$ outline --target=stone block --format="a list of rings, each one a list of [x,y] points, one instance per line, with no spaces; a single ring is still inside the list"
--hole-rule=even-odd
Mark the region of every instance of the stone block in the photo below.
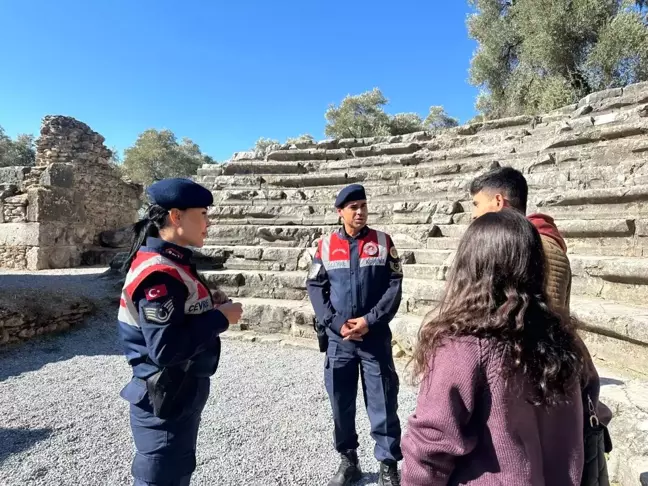
[[[5,223],[0,225],[0,246],[39,246],[40,234],[40,223]]]
[[[27,220],[31,222],[80,222],[85,220],[85,209],[81,199],[81,195],[75,191],[58,187],[52,186],[48,188],[36,187],[28,190]]]
[[[382,144],[356,148],[351,151],[355,157],[365,157],[385,155],[405,155],[412,154],[420,150],[421,146],[416,143],[391,143],[387,144]]]
[[[82,253],[78,246],[43,246],[39,247],[30,248],[27,253],[27,268],[31,270],[56,269],[65,268],[74,268],[81,265],[82,257]]]
[[[631,236],[634,231],[634,225],[632,221],[624,220],[615,220],[610,219],[606,220],[585,220],[559,221],[556,223],[563,236],[570,237],[590,237],[619,236]]]
[[[233,161],[219,168],[221,173],[227,175],[263,174],[302,174],[308,171],[305,164],[301,162],[289,161],[280,162],[278,161]],[[210,169],[210,175],[222,175],[213,169]]]
[[[315,149],[307,149],[279,150],[272,152],[267,155],[267,160],[286,161],[297,161],[320,160],[342,160],[348,158],[346,149],[340,149],[321,150]]]
[[[32,169],[29,167],[13,166],[8,167],[0,167],[0,184],[13,184],[19,187],[26,178]]]
[[[535,121],[536,117],[528,115],[522,115],[520,116],[512,117],[489,121],[483,123],[482,130],[491,130],[511,127],[524,125],[528,125]]]
[[[442,201],[438,203],[436,210],[436,214],[447,215],[451,215],[462,211],[460,204],[456,201]]]
[[[626,86],[623,89],[623,95],[625,96],[648,97],[648,81],[645,81]]]
[[[101,246],[112,248],[124,248],[129,247],[133,236],[132,227],[127,227],[116,230],[102,231],[98,236]]]
[[[587,115],[593,111],[593,107],[589,104],[585,104],[575,110],[572,115],[572,118],[575,118]]]
[[[44,186],[54,186],[64,188],[72,188],[74,184],[74,172],[72,164],[66,164],[54,163],[47,167],[40,177],[40,184]]]
[[[648,237],[648,219],[639,219],[641,220],[636,220],[635,225],[636,223],[636,232],[637,236],[642,237]]]
[[[623,88],[615,88],[611,89],[605,90],[592,93],[586,96],[579,101],[578,106],[580,108],[586,105],[591,105],[597,102],[607,99],[621,96],[623,93]]]

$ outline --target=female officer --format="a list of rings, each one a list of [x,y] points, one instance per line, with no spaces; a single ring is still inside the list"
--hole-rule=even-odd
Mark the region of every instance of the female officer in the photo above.
[[[128,271],[122,292],[118,320],[119,332],[127,360],[133,369],[133,377],[120,394],[130,405],[130,420],[136,451],[131,470],[136,486],[187,486],[196,465],[195,451],[200,418],[209,393],[210,379],[217,369],[221,348],[219,334],[240,320],[242,309],[241,304],[228,302],[216,307],[208,289],[190,262],[192,253],[187,246],[202,247],[207,233],[207,207],[213,203],[212,193],[189,179],[166,179],[151,185],[147,191],[151,204],[145,217],[135,224],[133,244],[123,269]]]

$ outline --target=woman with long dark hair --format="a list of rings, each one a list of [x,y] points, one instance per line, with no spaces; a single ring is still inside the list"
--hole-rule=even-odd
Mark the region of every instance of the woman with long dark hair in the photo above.
[[[542,243],[536,228],[520,213],[511,209],[482,215],[470,225],[460,242],[443,299],[437,310],[426,318],[420,330],[413,358],[413,372],[421,383],[416,409],[402,442],[404,458],[402,480],[404,486],[465,485],[504,485],[571,486],[580,485],[584,459],[583,448],[584,412],[581,386],[586,379],[589,396],[597,401],[599,384],[589,357],[570,323],[549,309],[545,293]]]
[[[218,303],[213,297],[191,262],[192,251],[188,247],[202,247],[209,227],[206,208],[214,202],[210,191],[189,179],[165,179],[154,184],[147,189],[151,203],[144,218],[134,225],[132,248],[124,266],[127,273],[121,296],[118,324],[119,333],[127,360],[132,368],[132,378],[120,393],[130,404],[130,423],[136,450],[131,469],[135,486],[188,486],[196,464],[196,443],[201,415],[209,394],[210,378],[216,371],[219,362],[221,347],[219,335],[240,319],[242,310],[240,303]]]

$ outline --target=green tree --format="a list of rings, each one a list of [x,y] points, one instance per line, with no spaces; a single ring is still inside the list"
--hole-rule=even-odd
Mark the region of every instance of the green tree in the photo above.
[[[280,145],[279,141],[267,138],[261,137],[255,142],[255,146],[251,149],[260,157],[265,155],[268,148],[276,145]]]
[[[315,141],[314,137],[312,135],[308,134],[302,134],[302,135],[292,138],[288,138],[286,141],[287,144],[305,143],[309,142],[311,143]]]
[[[390,117],[385,113],[383,107],[389,102],[378,88],[358,95],[347,95],[338,107],[331,103],[325,114],[326,121],[325,134],[333,138],[360,138],[386,135],[390,135]]]
[[[172,177],[187,177],[195,174],[202,164],[213,163],[213,159],[201,153],[199,146],[186,137],[179,144],[173,132],[168,130],[149,129],[141,133],[133,146],[125,150],[123,168],[125,174],[133,181],[147,185],[162,179]]]
[[[470,77],[472,84],[483,88],[477,102],[477,109],[487,118],[546,112],[577,100],[593,91],[620,86],[647,79],[648,63],[648,21],[645,12],[648,1],[639,0],[468,0],[476,10],[467,20],[469,35],[478,42],[478,48],[471,62]]]
[[[434,106],[430,108],[430,113],[425,121],[416,113],[401,113],[391,116],[384,111],[384,106],[389,102],[377,87],[372,90],[358,95],[346,96],[339,106],[330,105],[325,115],[327,122],[325,132],[327,136],[335,138],[358,138],[380,136],[401,135],[425,130],[431,128],[436,129],[458,125],[457,120],[449,116],[441,106]]]
[[[459,124],[457,119],[448,115],[443,107],[444,106],[431,106],[429,112],[429,113],[424,122],[425,126],[430,129],[435,130],[454,127],[458,126]]]
[[[399,113],[390,118],[389,123],[389,130],[391,135],[401,135],[425,130],[423,121],[419,115],[415,113]]]
[[[7,135],[2,127],[0,127],[0,167],[15,166],[33,166],[35,163],[35,149],[34,136],[27,134],[20,134],[13,140]]]

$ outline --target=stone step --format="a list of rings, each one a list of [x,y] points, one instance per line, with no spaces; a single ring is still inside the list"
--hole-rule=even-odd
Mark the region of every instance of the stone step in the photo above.
[[[321,204],[329,207],[333,206],[336,196],[345,185],[340,185],[335,187],[299,188],[288,188],[284,189],[268,188],[227,188],[213,192],[215,205],[224,204],[232,205],[239,204],[248,204],[248,201],[253,201],[257,204],[264,202],[280,205],[302,205]],[[402,181],[391,184],[364,184],[366,190],[369,203],[388,202],[393,203],[400,202],[437,200],[441,199],[468,200],[468,195],[465,182],[457,179],[430,181]]]
[[[495,162],[491,159],[476,162],[472,161],[460,164],[445,161],[421,163],[415,166],[386,166],[375,168],[365,166],[363,161],[355,167],[321,167],[315,172],[298,175],[248,174],[235,175],[201,176],[199,181],[212,190],[233,189],[256,189],[265,187],[288,188],[302,188],[333,185],[338,186],[358,181],[366,185],[378,181],[388,181],[406,184],[408,180],[414,180],[418,183],[445,176],[452,176],[450,183],[460,179],[466,187],[472,178],[496,164],[501,166],[510,165],[523,171],[532,194],[549,186],[556,190],[608,189],[622,186],[645,185],[648,181],[648,170],[643,170],[643,159],[630,159],[616,165],[574,167],[575,163],[556,164],[556,156],[549,154],[523,159],[499,160]],[[349,166],[349,160],[343,163]]]
[[[209,263],[214,262],[222,265],[225,269],[283,271],[308,270],[315,248],[242,246],[207,246],[196,250],[195,253],[202,262]]]
[[[318,238],[339,229],[338,224],[322,225],[272,225],[264,221],[265,224],[244,224],[230,225],[222,224],[210,226],[205,244],[220,246],[224,245],[300,247],[305,248],[314,246]],[[575,224],[563,226],[568,236],[566,240],[569,254],[577,254],[594,256],[635,257],[648,256],[648,237],[641,236],[645,230],[636,229],[637,236],[625,234],[633,225],[623,225],[623,221],[607,220],[613,222],[606,228],[598,221],[591,221],[592,226]],[[431,236],[440,233],[455,235],[463,234],[462,225],[447,225],[440,229],[439,225],[427,224],[376,224],[371,227],[390,233],[398,250],[410,249],[455,250],[459,244],[460,236]],[[606,237],[598,236],[604,231],[609,231],[611,236]]]
[[[644,258],[620,257],[603,257],[569,254],[573,277],[572,282],[572,295],[578,295],[628,303],[648,302],[648,260]],[[314,251],[313,247],[307,248],[242,246],[207,246],[195,252],[200,269],[207,270],[223,269],[235,271],[240,270],[271,272],[290,272],[299,271],[306,272],[310,265]],[[417,250],[405,249],[400,251],[404,274],[407,279],[434,280],[445,280],[454,256],[453,250]]]
[[[287,225],[293,224],[308,225],[337,224],[340,220],[337,210],[331,203],[323,204],[282,204],[268,203],[264,205],[256,203],[250,204],[220,205],[210,208],[208,215],[212,224],[264,224]],[[467,220],[469,216],[461,217],[447,214],[455,210],[458,206],[444,199],[438,199],[425,202],[413,202],[385,203],[382,199],[379,204],[369,204],[369,219],[374,224],[411,224],[448,223]]]
[[[575,254],[594,256],[635,257],[648,257],[648,238],[644,237],[629,236],[627,237],[606,237],[570,238],[566,238],[566,242],[568,249],[568,255]],[[427,239],[426,247],[429,249],[442,250],[455,250],[458,246],[460,237],[432,237]]]
[[[617,218],[620,213],[628,219],[640,217],[644,219],[648,210],[648,184],[631,187],[619,187],[573,191],[566,191],[560,196],[547,189],[532,191],[529,203],[529,213],[537,211],[547,213],[559,220],[585,220]],[[292,211],[320,214],[330,211],[334,212],[333,202],[340,188],[319,188],[321,189],[251,190],[224,190],[215,193],[216,206],[212,209],[211,214],[221,214],[241,218],[251,215],[255,217],[273,217],[277,212]],[[458,206],[454,213],[464,213],[468,223],[472,204],[464,183],[459,183],[455,180],[438,182],[427,186],[418,181],[410,185],[396,184],[386,184],[367,188],[370,208],[375,207],[388,208],[391,203],[397,212],[410,212],[404,205],[411,204],[416,212],[416,204],[425,205],[443,201],[449,201]]]
[[[299,226],[295,225],[285,226],[243,224],[243,225],[221,225],[211,225],[208,230],[208,236],[205,242],[206,245],[227,246],[241,245],[248,246],[310,247],[314,246],[317,239],[324,235],[335,231],[340,227],[336,224],[327,225]],[[432,225],[419,225],[392,224],[388,225],[372,225],[372,228],[384,231],[390,234],[397,248],[402,249],[425,248],[427,239],[432,229]]]
[[[301,300],[307,299],[306,282],[307,271],[281,271],[225,269],[200,271],[210,288],[218,288],[230,296],[239,298],[243,297],[277,299]],[[403,282],[403,301],[407,303],[407,309],[421,309],[438,301],[443,293],[445,282],[438,280],[420,279],[407,277]]]
[[[560,220],[556,221],[556,225],[564,238],[586,238],[609,237],[628,237],[634,235],[635,231],[635,225],[632,220],[622,219],[615,219],[593,220]],[[438,224],[433,231],[433,236],[457,237],[461,237],[467,228],[468,224],[452,224],[448,225]]]
[[[243,175],[207,177],[200,178],[200,182],[212,191],[230,190],[249,191],[264,189],[290,189],[327,188],[334,193],[350,183],[361,183],[369,189],[375,185],[394,184],[401,186],[437,186],[451,189],[462,187],[467,189],[472,179],[492,167],[492,163],[474,163],[461,165],[452,164],[441,167],[425,167],[390,169],[367,169],[349,170],[345,172],[327,172],[298,175]],[[545,189],[550,184],[552,188],[567,191],[606,189],[613,189],[621,185],[644,185],[648,180],[648,175],[630,175],[621,168],[614,172],[608,167],[594,172],[590,169],[581,171],[549,171],[525,175],[532,196],[536,190]],[[610,173],[607,177],[602,173]]]
[[[584,328],[589,331],[617,338],[646,346],[646,353],[648,353],[648,308],[619,303],[602,299],[577,296],[572,296],[570,307],[572,316],[584,324]]]
[[[572,316],[578,321],[586,336],[595,335],[589,338],[595,342],[598,336],[605,338],[613,337],[627,344],[638,356],[646,361],[648,350],[648,309],[620,304],[599,299],[577,298],[572,299],[571,308]],[[265,326],[277,332],[285,330],[305,327],[303,335],[312,334],[312,308],[307,298],[263,298],[235,295],[228,293],[226,288],[222,288],[230,297],[243,303],[245,307],[243,323],[252,328]],[[396,332],[393,327],[395,338],[412,344],[416,339],[416,334],[426,312],[433,309],[433,304],[422,313],[422,309],[416,309],[420,315],[413,312],[407,307],[408,302],[404,299],[406,305],[401,304],[398,316],[407,319],[407,325]]]
[[[318,165],[296,161],[287,161],[283,162],[259,160],[235,160],[222,164],[215,165],[213,164],[205,165],[197,171],[197,177],[206,182],[213,182],[215,180],[205,179],[209,177],[217,177],[223,175],[238,175],[261,174],[304,174],[318,169]]]

